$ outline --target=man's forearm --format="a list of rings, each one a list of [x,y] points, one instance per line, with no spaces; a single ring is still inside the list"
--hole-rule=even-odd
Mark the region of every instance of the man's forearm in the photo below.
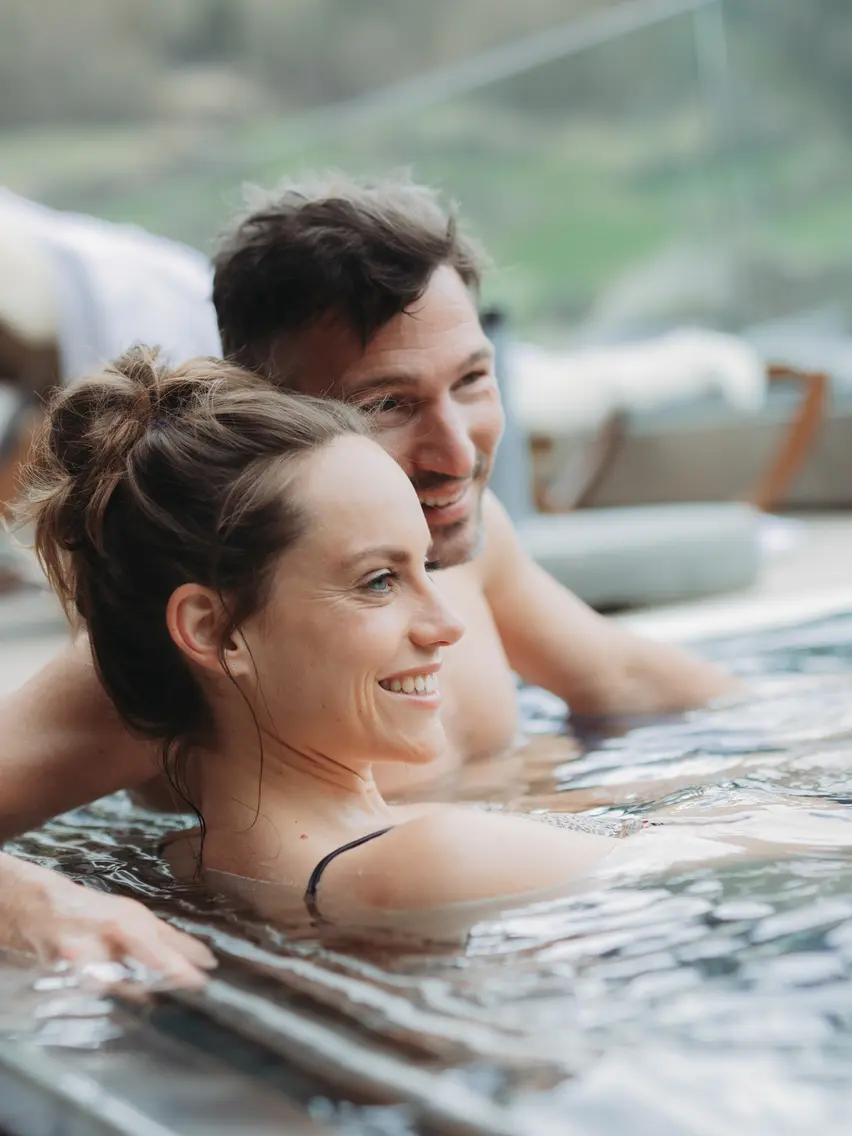
[[[26,830],[56,814],[122,788],[131,788],[151,778],[157,772],[154,748],[129,736],[97,679],[85,642],[68,648],[23,687],[0,700],[0,832],[0,842]]]
[[[203,982],[203,972],[216,963],[207,946],[160,920],[135,900],[105,894],[82,887],[57,873],[0,852],[0,947],[36,956],[44,963],[63,962],[79,970],[96,967],[106,962],[124,964],[129,958],[144,965],[153,977],[163,976],[177,985],[196,986]]]
[[[544,687],[563,698],[576,713],[596,715],[654,713],[698,706],[735,689],[735,682],[715,666],[679,648],[638,637],[619,624],[596,613],[530,559],[521,546],[504,512],[489,497],[486,502],[486,548],[481,560],[485,591],[510,664],[527,682]]]
[[[736,690],[739,683],[721,669],[685,649],[638,636],[619,624],[577,605],[572,613],[576,618],[544,625],[537,638],[517,634],[506,644],[511,664],[527,682],[544,687],[564,699],[575,714],[601,716],[665,713],[697,707]]]
[[[586,665],[581,676],[575,676],[575,688],[567,702],[576,713],[595,715],[635,715],[675,712],[702,706],[718,698],[734,693],[741,684],[733,676],[693,652],[682,647],[637,635],[611,618],[601,622],[598,639],[590,642]]]
[[[43,918],[49,903],[45,884],[51,873],[4,853],[0,853],[0,924],[0,947],[26,953],[38,953],[27,931]]]
[[[739,685],[738,681],[717,666],[682,648],[643,638],[624,632],[626,639],[614,656],[613,670],[591,695],[591,701],[597,705],[573,706],[576,710],[592,713],[650,713],[682,710],[700,706],[735,691]]]

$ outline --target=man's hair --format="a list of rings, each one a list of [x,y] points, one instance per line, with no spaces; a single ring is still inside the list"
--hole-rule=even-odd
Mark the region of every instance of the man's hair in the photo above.
[[[365,184],[336,174],[285,183],[237,220],[220,240],[214,259],[215,272],[213,294],[225,356],[245,367],[269,373],[271,344],[279,335],[302,331],[325,319],[337,320],[357,334],[365,346],[373,334],[423,295],[435,270],[445,264],[455,269],[467,287],[478,290],[483,259],[477,246],[460,231],[454,207],[444,205],[436,191],[399,177]]]

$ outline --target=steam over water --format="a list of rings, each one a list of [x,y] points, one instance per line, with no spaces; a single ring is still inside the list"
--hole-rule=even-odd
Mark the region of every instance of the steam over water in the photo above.
[[[271,930],[233,906],[171,881],[155,846],[178,822],[133,807],[122,794],[68,815],[15,843],[12,850],[96,886],[133,896],[211,942],[222,963],[210,991],[155,1010],[206,1022],[225,1060],[241,1059],[261,1080],[280,1086],[329,1129],[352,1133],[467,1132],[684,1134],[848,1132],[852,1089],[852,616],[835,619],[702,648],[752,682],[749,698],[721,707],[653,723],[574,723],[566,733],[562,705],[537,690],[521,694],[532,740],[514,755],[465,771],[457,784],[434,792],[526,811],[545,808],[614,818],[631,814],[690,826],[745,824],[780,841],[789,829],[796,846],[782,858],[694,866],[527,907],[475,925],[465,945],[347,942],[303,928]],[[40,1016],[12,1023],[19,1034],[52,1046],[115,1045],[122,1026],[108,1000],[78,991],[72,998],[49,976],[32,995]],[[845,847],[829,835],[851,825]]]

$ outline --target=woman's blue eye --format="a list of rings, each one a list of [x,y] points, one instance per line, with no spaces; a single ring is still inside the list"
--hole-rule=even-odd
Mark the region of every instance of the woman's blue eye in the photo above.
[[[386,571],[373,577],[365,583],[365,588],[371,591],[381,594],[388,593],[391,589],[392,581],[397,577],[397,573]]]

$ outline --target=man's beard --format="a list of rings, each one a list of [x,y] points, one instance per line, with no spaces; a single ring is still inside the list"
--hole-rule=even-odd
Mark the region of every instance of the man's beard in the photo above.
[[[482,505],[485,485],[474,486],[478,494],[478,499],[469,516],[456,524],[443,527],[432,532],[433,541],[429,555],[442,569],[454,567],[468,562],[473,559],[481,552],[484,541],[484,529],[482,517]]]
[[[484,538],[482,515],[484,493],[490,471],[489,464],[484,455],[478,454],[469,484],[471,492],[477,496],[468,518],[458,523],[439,527],[432,531],[433,542],[429,557],[442,568],[454,567],[474,559],[482,549]],[[447,483],[456,480],[441,474],[426,474],[411,479],[417,493],[439,492]]]

